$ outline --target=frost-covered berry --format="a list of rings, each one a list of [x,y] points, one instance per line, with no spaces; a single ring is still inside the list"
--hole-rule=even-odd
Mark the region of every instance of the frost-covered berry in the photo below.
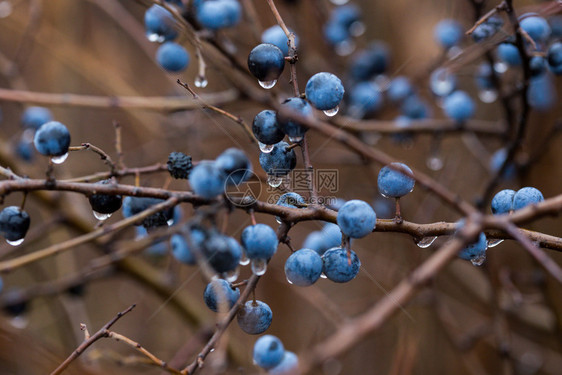
[[[293,149],[288,149],[289,144],[283,141],[282,141],[274,145],[273,150],[269,153],[260,153],[259,160],[260,165],[269,176],[285,176],[296,167],[296,155]]]
[[[304,126],[299,122],[291,119],[283,114],[277,113],[277,121],[282,130],[288,136],[291,141],[296,142],[300,141],[304,135],[308,131],[308,127]],[[314,114],[312,108],[308,102],[300,97],[293,97],[286,100],[281,104],[283,108],[303,117],[310,117]]]
[[[44,107],[33,106],[27,108],[22,115],[21,120],[22,125],[27,128],[35,129],[35,130],[45,123],[53,120],[53,116],[50,110]]]
[[[332,248],[324,253],[322,257],[323,263],[323,272],[327,278],[334,282],[343,283],[350,281],[355,278],[359,271],[361,263],[355,252],[352,250],[347,250],[343,248]]]
[[[273,145],[283,140],[285,135],[277,122],[277,116],[275,111],[269,110],[263,110],[255,116],[252,126],[252,131],[257,140],[262,143],[266,145]]]
[[[269,225],[259,223],[258,224],[249,226],[244,229],[241,236],[241,242],[246,255],[249,259],[270,259],[276,252],[278,245],[278,239],[274,230]]]
[[[497,193],[493,198],[491,204],[491,209],[493,214],[505,214],[510,212],[513,208],[513,203],[514,197],[516,193],[514,190],[508,189],[504,189]]]
[[[223,279],[213,279],[206,287],[204,293],[204,300],[207,307],[214,312],[224,309],[224,311],[229,310],[236,302],[240,296],[240,292],[239,288],[233,288],[229,282]]]
[[[61,156],[66,154],[69,148],[71,139],[70,134],[66,126],[59,122],[55,121],[51,121],[42,125],[36,132],[34,138],[34,145],[38,152],[47,156]]]
[[[475,104],[473,100],[466,92],[458,90],[447,96],[444,100],[443,106],[445,114],[450,118],[458,122],[464,121],[470,118],[474,115],[475,109]]]
[[[266,331],[272,323],[272,311],[268,305],[261,301],[257,300],[255,301],[247,301],[240,309],[237,315],[237,321],[241,329],[248,334],[260,334]]]
[[[340,227],[342,232],[347,236],[353,238],[361,238],[371,233],[375,226],[376,222],[376,216],[375,212],[371,206],[365,202],[360,200],[350,200],[343,205],[338,212],[337,219],[338,226]]]
[[[121,208],[122,202],[122,196],[115,194],[91,194],[88,198],[93,211],[100,214],[111,214],[115,212]],[[109,179],[97,182],[96,184],[104,185],[111,184],[112,180]]]
[[[264,335],[255,342],[253,350],[253,361],[259,366],[267,370],[276,366],[281,362],[285,353],[284,347],[280,339],[272,335]]]
[[[341,81],[336,75],[326,72],[322,72],[314,75],[309,79],[306,85],[305,92],[307,100],[316,108],[320,110],[329,110],[337,107],[343,98],[345,90]]]
[[[223,172],[214,161],[202,161],[193,168],[189,176],[189,182],[195,194],[199,195],[207,199],[212,199],[223,193],[227,176]]]
[[[287,280],[292,284],[299,286],[309,286],[315,283],[320,277],[323,267],[323,262],[321,256],[314,250],[305,248],[294,252],[287,260],[284,267]]]
[[[267,43],[262,43],[252,49],[248,57],[248,67],[250,71],[259,81],[264,82],[276,81],[284,70],[285,61],[283,52],[275,45]]]
[[[544,200],[542,193],[537,189],[533,187],[524,187],[516,192],[513,198],[513,209],[516,210],[521,209],[529,205],[538,203]]]
[[[166,70],[170,72],[180,72],[186,69],[189,63],[189,54],[186,49],[182,46],[174,42],[166,42],[159,47],[156,53],[156,59],[159,65]]]
[[[168,158],[167,164],[167,168],[171,176],[176,179],[187,179],[192,168],[192,157],[181,152],[171,152]]]
[[[388,198],[399,198],[407,194],[413,190],[415,184],[415,180],[407,175],[401,172],[400,168],[411,174],[413,173],[409,167],[402,163],[392,163],[390,164],[398,169],[394,169],[389,166],[383,167],[379,173],[377,181],[379,192],[384,196]]]
[[[30,218],[27,212],[16,206],[8,206],[0,211],[0,233],[7,241],[14,242],[22,240],[25,236],[30,226]]]
[[[237,185],[251,177],[252,173],[252,166],[250,161],[246,155],[242,150],[235,148],[229,148],[222,153],[216,158],[215,162],[217,166],[227,177],[227,183],[231,185]]]

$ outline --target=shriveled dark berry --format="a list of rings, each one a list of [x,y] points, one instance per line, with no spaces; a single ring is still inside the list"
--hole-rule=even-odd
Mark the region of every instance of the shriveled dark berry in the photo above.
[[[192,157],[181,152],[172,152],[169,156],[167,163],[168,170],[173,178],[180,179],[188,179],[189,174],[192,168]]]
[[[91,194],[88,198],[93,211],[104,214],[110,214],[115,212],[121,208],[122,202],[122,195],[98,194]],[[97,184],[103,185],[110,184],[112,181],[108,179],[97,182]]]
[[[137,214],[153,206],[165,201],[162,199],[146,197],[131,197],[129,196],[124,199],[123,206],[123,215],[128,218],[129,217]],[[146,229],[158,226],[165,226],[173,217],[174,207],[153,214],[149,216],[135,225],[143,225]]]
[[[9,241],[17,241],[24,238],[30,225],[30,218],[28,214],[20,208],[16,206],[7,206],[0,213],[0,234],[5,237]]]

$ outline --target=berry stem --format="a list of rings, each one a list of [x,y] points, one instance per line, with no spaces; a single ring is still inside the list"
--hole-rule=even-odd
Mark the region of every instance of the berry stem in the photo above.
[[[23,210],[25,206],[26,201],[28,193],[27,191],[24,191],[23,194],[22,202],[21,203],[20,208]]]
[[[401,215],[400,202],[400,198],[395,198],[396,206],[396,211],[394,220],[396,224],[401,224],[403,221],[403,219]]]
[[[255,213],[253,209],[252,209],[248,211],[251,219],[252,225],[256,225],[257,223],[255,216]]]

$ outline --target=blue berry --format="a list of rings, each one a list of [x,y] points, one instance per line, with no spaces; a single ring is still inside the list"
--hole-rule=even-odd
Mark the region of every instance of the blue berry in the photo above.
[[[366,81],[374,76],[385,72],[389,63],[389,52],[387,46],[383,42],[377,41],[371,44],[368,48],[357,53],[352,60],[350,68],[350,72],[353,79],[359,81]]]
[[[294,252],[287,260],[285,264],[285,274],[289,283],[299,286],[309,286],[315,283],[320,277],[323,267],[323,262],[321,256],[314,250],[305,248]]]
[[[272,320],[272,312],[269,306],[261,301],[258,300],[254,301],[247,301],[240,309],[237,315],[237,322],[242,330],[247,333],[256,335],[265,332],[271,324]]]
[[[21,122],[24,127],[34,129],[38,129],[42,125],[47,122],[52,121],[53,117],[51,112],[48,108],[42,107],[33,106],[27,108],[22,115]]]
[[[393,201],[379,197],[374,200],[372,205],[377,215],[377,218],[384,219],[391,219],[395,217],[395,206]]]
[[[562,15],[552,15],[554,16],[549,17],[548,21],[551,28],[551,37],[554,38],[558,38],[562,37]]]
[[[390,83],[388,89],[386,93],[388,98],[391,102],[397,103],[401,102],[414,93],[414,91],[409,79],[404,76],[398,76],[393,79]]]
[[[269,43],[277,46],[283,53],[286,57],[288,54],[288,39],[285,33],[282,28],[278,25],[274,25],[263,32],[261,36],[261,43]],[[295,37],[295,46],[298,47],[299,40],[296,34]]]
[[[543,201],[544,198],[541,192],[537,189],[533,187],[524,187],[516,192],[513,198],[513,209],[518,210],[523,208],[529,205],[535,204]]]
[[[351,87],[349,98],[349,112],[352,117],[360,118],[367,114],[375,112],[381,108],[383,104],[383,97],[378,86],[370,82],[361,82]]]
[[[484,255],[487,249],[487,240],[485,234],[481,232],[478,237],[477,241],[470,244],[461,250],[458,255],[461,259],[470,260],[481,257]]]
[[[210,161],[202,161],[193,168],[189,176],[189,182],[195,194],[199,195],[207,199],[212,199],[223,193],[227,176],[224,173],[218,166],[216,162]]]
[[[176,234],[171,237],[172,256],[176,259],[182,263],[190,265],[196,265],[196,259],[194,254],[189,248],[188,244],[185,237],[180,234]],[[190,239],[194,242],[197,242],[192,238]]]
[[[551,75],[544,74],[539,76],[531,78],[527,92],[527,100],[532,108],[538,111],[547,111],[557,104],[557,95],[556,88],[553,82]]]
[[[203,252],[212,268],[219,273],[227,273],[233,271],[237,268],[242,255],[242,250],[239,244],[234,238],[217,233],[214,233],[203,243]]]
[[[445,98],[443,105],[444,111],[447,116],[452,119],[458,122],[462,122],[470,118],[474,115],[475,109],[475,104],[472,98],[465,92],[460,90],[454,92],[450,95]]]
[[[262,368],[269,369],[278,365],[282,360],[285,353],[284,347],[280,339],[272,335],[264,335],[255,342],[253,350],[253,359],[256,364]]]
[[[401,114],[405,116],[410,119],[424,119],[430,116],[430,110],[426,102],[420,98],[416,95],[411,95],[403,102],[400,108]]]
[[[216,0],[214,1],[204,1],[200,6],[196,8],[196,17],[199,23],[205,28],[212,30],[216,30],[231,27],[237,25],[240,21],[242,14],[241,6],[237,0]]]
[[[561,75],[562,73],[562,42],[554,42],[549,48],[547,54],[547,58],[550,69],[554,74]]]
[[[150,41],[157,41],[161,42],[167,40],[174,40],[177,36],[176,23],[171,13],[160,5],[153,4],[145,13],[144,18],[146,33]]]
[[[547,62],[545,58],[541,56],[534,56],[530,58],[529,64],[530,72],[532,77],[537,77],[545,73],[546,72]]]
[[[188,53],[186,49],[182,46],[174,42],[166,42],[159,47],[156,53],[156,59],[160,66],[166,70],[170,72],[179,72],[184,71],[187,67],[189,63],[190,58]]]
[[[313,231],[308,234],[303,244],[303,248],[311,249],[315,251],[321,255],[327,250],[322,231]]]
[[[415,180],[398,170],[393,169],[389,166],[384,166],[378,174],[378,178],[377,180],[379,192],[384,196],[388,198],[399,198],[407,194],[413,190],[415,184]],[[398,169],[402,169],[412,174],[412,170],[406,165],[402,163],[391,163],[392,166],[398,167]]]
[[[291,119],[277,112],[277,122],[285,134],[296,142],[301,139],[308,130],[308,127],[302,125],[297,121]],[[283,108],[303,117],[310,117],[314,114],[312,108],[307,101],[299,97],[293,97],[286,100],[281,104]]]
[[[485,62],[479,65],[475,77],[476,83],[479,88],[484,90],[488,89],[494,89],[494,86],[492,78],[492,69],[489,63]]]
[[[18,157],[27,162],[31,162],[33,160],[34,156],[34,147],[32,146],[32,142],[22,137],[18,142],[15,148],[15,153],[16,153]]]
[[[285,134],[281,129],[277,122],[277,116],[275,111],[269,110],[263,110],[255,116],[252,126],[252,131],[257,140],[262,143],[268,145],[273,145],[283,140]]]
[[[115,212],[121,208],[122,203],[122,199],[121,195],[111,194],[91,194],[88,198],[93,211],[102,214],[111,214]],[[96,184],[104,185],[111,184],[112,180],[108,179],[97,182]]]
[[[510,43],[500,43],[497,48],[497,53],[499,58],[506,63],[511,66],[517,66],[521,65],[521,57],[518,48],[514,44]]]
[[[241,242],[246,255],[249,259],[270,259],[276,252],[278,245],[278,239],[276,233],[272,228],[265,224],[258,223],[258,224],[246,227],[243,231],[241,237]]]
[[[504,189],[497,193],[493,198],[491,204],[491,209],[493,214],[505,214],[510,212],[513,208],[513,203],[514,197],[516,193],[514,190],[508,189]]]
[[[351,250],[347,250],[343,248],[332,248],[324,253],[322,257],[323,261],[323,272],[327,278],[334,282],[343,283],[350,281],[355,278],[359,271],[361,263],[355,252]]]
[[[207,307],[212,311],[217,312],[222,309],[229,310],[236,302],[240,296],[240,292],[239,288],[233,288],[229,282],[223,279],[215,279],[208,283],[204,292],[204,300]]]
[[[334,46],[340,44],[349,40],[351,36],[348,29],[343,25],[339,23],[335,22],[329,22],[324,25],[323,30],[323,34],[325,39],[329,44]]]
[[[30,225],[30,218],[27,212],[16,206],[9,206],[4,208],[0,212],[0,234],[7,240],[13,242],[21,240],[25,237]]]
[[[302,196],[298,194],[293,192],[288,192],[290,193],[286,193],[282,194],[276,203],[278,205],[285,206],[283,207],[299,208],[303,207],[307,204]]]
[[[316,74],[309,79],[306,85],[305,92],[307,100],[316,108],[320,110],[329,110],[337,107],[343,98],[345,90],[341,81],[338,77],[333,74],[325,72],[321,72]]]
[[[434,30],[434,38],[443,48],[447,49],[457,45],[460,41],[464,34],[462,25],[458,21],[450,19],[444,19],[437,24]]]
[[[286,149],[290,145],[282,140],[281,142],[275,144],[273,150],[269,153],[260,153],[259,162],[266,173],[271,176],[276,176],[278,177],[287,175],[290,171],[294,169],[296,165],[296,155],[293,149]]]
[[[505,161],[507,157],[507,149],[501,148],[494,152],[491,158],[490,163],[490,170],[497,173],[500,169]],[[502,177],[506,179],[511,179],[517,176],[517,170],[515,164],[512,162],[507,165],[505,169]]]
[[[330,16],[330,21],[337,23],[343,26],[348,29],[356,22],[360,21],[361,17],[361,10],[358,6],[351,4],[345,4],[347,5],[338,6],[333,9]]]
[[[530,14],[528,15],[522,15],[519,23],[521,28],[536,42],[541,43],[546,42],[552,32],[548,23],[544,18],[540,17],[535,14]]]
[[[503,19],[497,16],[493,16],[488,18],[485,22],[477,26],[474,30],[472,34],[473,40],[477,43],[489,38],[498,32],[498,31],[503,25]]]
[[[376,222],[376,216],[375,212],[371,206],[365,202],[360,200],[350,200],[344,204],[338,212],[337,219],[338,226],[340,227],[342,232],[347,236],[353,238],[361,238],[371,233],[375,226]]]
[[[262,43],[252,49],[248,57],[248,67],[250,71],[259,81],[266,82],[277,80],[283,71],[285,64],[284,54],[278,47],[272,44]]]
[[[237,185],[251,177],[252,173],[252,165],[245,153],[241,150],[236,148],[229,148],[219,155],[215,161],[217,166],[227,177],[227,183],[231,185]]]
[[[281,361],[278,365],[268,370],[268,375],[280,375],[293,374],[297,374],[298,364],[298,356],[294,353],[286,350]]]
[[[61,156],[66,154],[70,145],[70,134],[66,126],[59,122],[55,121],[51,121],[42,125],[36,132],[34,138],[34,145],[38,152],[47,156]]]
[[[322,229],[323,230],[310,232],[304,242],[302,247],[305,248],[315,250],[319,255],[323,255],[325,251],[331,248],[340,246],[342,242],[342,233],[340,228],[338,225],[331,223],[326,223]]]

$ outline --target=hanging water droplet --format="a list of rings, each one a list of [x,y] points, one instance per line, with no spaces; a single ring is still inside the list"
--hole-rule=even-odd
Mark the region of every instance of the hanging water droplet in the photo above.
[[[215,351],[215,348],[211,348],[209,352],[211,353]]]
[[[283,176],[268,175],[267,183],[272,187],[275,188],[279,187],[283,182]]]
[[[267,260],[265,259],[252,259],[251,262],[251,267],[252,273],[256,275],[256,276],[260,276],[264,275],[267,269]]]
[[[198,75],[195,79],[194,81],[194,85],[199,88],[203,88],[207,87],[208,83],[208,81],[205,77],[201,76]]]
[[[172,226],[174,223],[174,219],[172,218],[168,220],[167,219],[167,224],[168,226]]]
[[[28,326],[29,322],[29,320],[26,316],[22,315],[18,315],[10,319],[10,324],[15,328],[20,329],[24,329]]]
[[[432,236],[434,237],[424,237],[420,240],[415,241],[416,245],[421,248],[427,248],[432,245],[437,238],[437,236]]]
[[[462,52],[463,51],[462,48],[461,48],[457,46],[453,46],[447,51],[447,55],[448,59],[454,59],[458,57]]]
[[[242,256],[239,262],[239,263],[241,266],[245,266],[249,264],[250,263],[250,259],[248,258],[244,252],[243,252]]]
[[[303,140],[303,136],[292,136],[294,137],[289,136],[289,140],[293,143],[297,143],[302,141]]]
[[[101,213],[96,211],[92,211],[93,214],[95,218],[101,221],[103,221],[107,219],[113,215],[111,213],[107,214]]]
[[[502,239],[490,239],[492,240],[488,240],[487,245],[488,248],[492,248],[500,244],[505,240]]]
[[[327,279],[327,276],[322,272],[320,276],[320,278]]]
[[[60,164],[64,163],[64,162],[68,157],[69,153],[68,152],[64,154],[65,155],[51,157],[51,161],[55,164]]]
[[[287,282],[292,285],[293,283],[287,276],[286,278]]]
[[[0,18],[4,18],[10,16],[13,10],[13,6],[11,2],[12,1],[6,0],[0,2]]]
[[[278,224],[282,224],[282,221],[280,217],[276,216],[275,215],[275,220]]]
[[[147,39],[151,42],[155,42],[160,43],[164,42],[165,38],[164,36],[157,33],[147,33],[146,35]]]
[[[270,89],[274,87],[277,82],[277,80],[265,81],[260,81],[258,80],[259,85],[263,88],[266,89]]]
[[[434,170],[432,171],[437,171],[442,169],[444,164],[442,158],[438,156],[431,156],[427,159],[426,163],[429,169]]]
[[[260,142],[258,142],[259,147],[261,152],[265,153],[269,153],[274,149],[274,145],[267,145]]]
[[[331,109],[323,111],[325,115],[331,117],[335,116],[338,112],[339,110],[339,106],[337,106]]]
[[[231,271],[224,273],[223,274],[223,278],[227,281],[231,283],[235,282],[238,279],[239,275],[239,269],[237,266],[237,268]]]
[[[357,37],[361,36],[366,31],[366,27],[364,23],[360,21],[354,21],[349,27],[349,32],[352,36]]]
[[[446,96],[453,92],[456,86],[456,76],[449,71],[448,69],[444,68],[439,68],[431,73],[429,82],[431,91],[437,96]]]
[[[495,102],[498,96],[498,92],[494,89],[483,89],[485,90],[481,90],[478,92],[478,96],[481,101],[485,103],[491,103]]]
[[[508,66],[505,62],[499,61],[494,64],[494,69],[498,74],[502,74],[506,72],[508,68]]]
[[[337,55],[342,56],[347,56],[351,54],[355,49],[355,43],[351,40],[345,40],[337,44],[333,47]]]
[[[469,261],[475,266],[480,266],[485,262],[486,258],[486,252],[483,252]]]
[[[21,245],[24,241],[24,238],[21,238],[21,239],[13,241],[7,240],[6,241],[9,245],[13,246],[17,246]]]
[[[343,5],[349,2],[349,0],[330,0],[332,4],[337,5]]]

